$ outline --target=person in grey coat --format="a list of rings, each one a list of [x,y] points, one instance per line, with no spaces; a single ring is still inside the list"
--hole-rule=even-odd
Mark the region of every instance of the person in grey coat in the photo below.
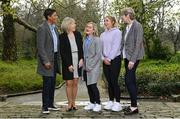
[[[137,103],[137,92],[136,79],[136,75],[135,75],[137,67],[138,67],[139,61],[143,58],[144,54],[143,37],[143,28],[141,24],[136,20],[135,19],[135,14],[133,9],[131,8],[124,8],[122,11],[122,17],[121,17],[126,26],[125,30],[123,32],[123,37],[121,45],[122,45],[121,49],[125,63],[125,83],[127,87],[128,91],[130,95],[131,101],[131,106],[126,108],[124,114],[128,115],[133,114],[135,114],[139,112],[138,110]]]
[[[86,36],[85,39],[83,46],[84,54],[84,60],[83,73],[83,77],[86,83],[90,100],[90,104],[84,107],[85,110],[92,110],[96,112],[102,111],[101,110],[101,104],[99,91],[97,87],[97,82],[100,77],[99,78],[100,74],[101,56],[102,49],[101,42],[98,36],[98,32],[97,25],[93,22],[88,22],[85,28],[85,32]]]
[[[49,113],[49,110],[56,111],[60,110],[54,105],[54,97],[56,78],[56,73],[60,73],[60,60],[59,35],[57,27],[55,25],[57,18],[56,10],[52,9],[46,9],[44,13],[44,17],[47,19],[38,27],[37,34],[37,56],[38,62],[37,73],[41,75],[43,79],[43,83],[42,100],[42,113]]]

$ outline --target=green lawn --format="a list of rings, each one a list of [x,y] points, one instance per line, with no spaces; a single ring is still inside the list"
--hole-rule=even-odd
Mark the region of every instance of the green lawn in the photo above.
[[[37,90],[42,88],[42,77],[36,73],[36,70],[37,64],[36,60],[20,60],[14,63],[8,63],[0,61],[0,94],[12,93],[21,92]],[[57,81],[57,85],[60,84],[61,81],[62,83],[62,79],[58,74]]]

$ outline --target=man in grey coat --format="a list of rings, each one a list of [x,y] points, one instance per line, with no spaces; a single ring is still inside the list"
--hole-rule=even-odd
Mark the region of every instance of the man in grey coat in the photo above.
[[[123,36],[121,45],[122,45],[121,49],[125,63],[125,72],[126,70],[125,77],[125,83],[127,88],[130,95],[131,101],[131,106],[126,108],[124,114],[128,115],[133,114],[135,114],[139,112],[137,106],[137,92],[136,81],[136,77],[135,73],[140,60],[142,59],[144,55],[143,36],[143,30],[142,26],[139,22],[135,20],[135,14],[133,9],[131,8],[124,8],[122,11],[122,17],[121,17],[126,26],[125,30],[123,32]]]
[[[43,80],[42,102],[42,113],[46,113],[46,114],[50,113],[49,110],[55,111],[59,110],[54,104],[54,97],[56,78],[56,73],[60,73],[60,60],[59,35],[57,27],[55,25],[56,22],[58,17],[57,18],[56,10],[52,9],[46,9],[44,13],[44,17],[46,18],[46,21],[39,26],[37,32],[37,48],[38,52],[37,55],[38,63],[37,72],[42,76]]]

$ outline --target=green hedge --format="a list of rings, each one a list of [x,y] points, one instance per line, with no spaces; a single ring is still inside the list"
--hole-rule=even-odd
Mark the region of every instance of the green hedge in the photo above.
[[[138,91],[139,95],[146,95],[163,96],[168,96],[172,94],[180,94],[180,63],[170,63],[166,61],[158,60],[159,61],[151,60],[143,60],[145,61],[141,61],[139,66],[137,70],[137,81]],[[121,88],[122,92],[126,92],[125,88],[124,79],[123,74],[124,76],[124,67],[122,70],[120,81]]]
[[[9,63],[0,61],[0,94],[14,93],[21,92],[32,91],[42,89],[42,77],[36,73],[36,69],[37,65],[36,60],[21,60],[14,63]],[[61,81],[62,83],[62,79],[59,75],[57,78],[57,86]]]

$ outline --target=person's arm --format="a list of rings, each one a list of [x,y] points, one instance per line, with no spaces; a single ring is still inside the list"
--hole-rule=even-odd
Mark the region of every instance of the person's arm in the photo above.
[[[103,54],[103,44],[102,33],[100,36],[100,40],[102,47],[101,56],[102,62],[105,58]]]
[[[110,61],[113,60],[117,55],[118,51],[119,53],[121,43],[122,35],[122,33],[120,32],[116,32],[113,37],[113,40],[111,50],[108,57],[106,58]]]
[[[141,24],[138,24],[135,30],[137,35],[136,34],[135,41],[135,46],[133,50],[134,51],[131,57],[130,56],[130,61],[131,63],[135,63],[137,59],[138,55],[140,51],[140,45],[142,44],[143,40],[143,29]]]
[[[39,27],[37,31],[37,44],[38,56],[39,56],[41,60],[44,65],[50,63],[50,62],[47,55],[45,48],[45,43],[46,35],[45,30],[41,27]]]

